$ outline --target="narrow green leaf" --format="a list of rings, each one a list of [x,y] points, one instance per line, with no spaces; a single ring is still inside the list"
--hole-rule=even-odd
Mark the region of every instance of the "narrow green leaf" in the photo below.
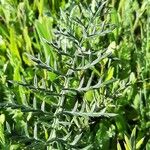
[[[0,143],[3,145],[5,145],[5,139],[4,132],[4,128],[3,124],[0,123]]]
[[[37,134],[38,134],[37,123],[35,121],[34,126],[34,138],[37,140],[38,139]]]
[[[126,150],[133,150],[131,149],[131,145],[130,141],[126,135],[124,135],[125,139],[125,143],[124,144],[126,148]]]
[[[32,53],[33,55],[32,49],[32,45],[31,40],[28,33],[28,29],[26,25],[23,29],[23,33],[26,45],[26,52]]]
[[[109,56],[110,54],[111,53],[107,53],[103,55],[99,54],[98,58],[93,61],[92,63],[88,63],[88,64],[82,67],[78,67],[75,69],[80,70],[85,70],[95,65],[101,61],[103,59]]]
[[[131,144],[131,148],[134,150],[136,146],[136,127],[135,127],[132,132],[131,135],[130,140]]]
[[[120,143],[118,141],[117,143],[117,150],[122,150],[121,147]]]
[[[73,141],[74,142],[72,142],[69,144],[73,146],[76,145],[77,142],[81,139],[82,135],[82,133],[80,134],[75,136],[75,137]]]
[[[17,45],[17,44],[16,40],[17,42],[15,31],[13,27],[10,27],[10,43],[9,47],[12,55],[15,60],[14,56],[15,57],[16,57],[20,60],[21,60],[19,52]]]
[[[5,120],[5,116],[6,115],[2,114],[0,116],[0,123],[3,124]]]
[[[114,67],[110,67],[107,73],[107,75],[105,81],[107,81],[111,79],[112,79],[114,72]]]
[[[136,150],[140,149],[140,148],[144,141],[144,137],[138,141],[136,145]]]

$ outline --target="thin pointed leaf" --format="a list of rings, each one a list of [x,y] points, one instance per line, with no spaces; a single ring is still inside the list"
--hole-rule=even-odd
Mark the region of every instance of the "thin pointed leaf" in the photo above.
[[[80,112],[84,112],[86,107],[86,103],[87,102],[83,101]]]
[[[75,69],[80,70],[85,70],[89,68],[90,68],[98,63],[103,59],[109,56],[110,54],[111,53],[107,53],[101,56],[101,54],[99,54],[98,58],[91,63],[88,64],[82,67],[78,67]]]
[[[144,137],[138,141],[136,145],[136,150],[140,149],[140,148],[143,143],[145,138]]]
[[[125,143],[124,143],[127,150],[131,150],[131,143],[127,136],[125,135],[124,134],[125,139]]]
[[[73,110],[72,108],[72,112],[73,112],[77,111],[78,105],[78,100],[75,104]]]
[[[81,89],[83,85],[84,81],[84,76],[83,76],[80,82],[78,89]]]
[[[38,139],[37,136],[38,131],[37,130],[37,123],[35,121],[34,126],[34,138],[37,139]]]
[[[80,140],[82,136],[82,132],[81,134],[75,136],[74,141],[69,144],[73,146],[76,145],[79,140]]]
[[[93,76],[94,78],[94,73],[93,71],[88,81],[86,88],[89,88],[92,82]]]
[[[62,140],[67,141],[70,136],[71,136],[72,132],[69,132],[67,135],[62,138]]]
[[[135,149],[136,145],[136,127],[135,127],[132,132],[131,135],[130,139],[131,143],[132,150],[133,149]]]

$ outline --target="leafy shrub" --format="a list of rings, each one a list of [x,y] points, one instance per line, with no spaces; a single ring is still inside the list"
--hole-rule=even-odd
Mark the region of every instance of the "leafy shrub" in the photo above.
[[[63,0],[49,1],[38,0],[30,1],[26,0],[22,2],[7,0],[0,2],[0,59],[0,94],[1,98],[0,109],[0,141],[1,145],[0,149],[105,149],[141,149],[149,149],[149,111],[150,109],[149,100],[149,23],[147,17],[149,14],[149,2],[145,0],[141,2],[128,0],[124,1],[87,0],[81,1],[77,0],[72,2]],[[146,59],[142,59],[145,55]]]
[[[103,15],[107,10],[107,1],[102,1],[100,2],[91,4],[90,6],[86,6],[79,4],[72,3],[65,11],[61,10],[61,14],[60,19],[56,20],[56,25],[51,32],[53,38],[50,40],[42,36],[40,37],[44,50],[45,48],[44,58],[42,54],[37,57],[27,54],[26,54],[32,61],[29,62],[32,64],[36,64],[34,71],[35,74],[33,84],[29,81],[19,82],[12,82],[18,84],[22,91],[22,98],[20,103],[13,101],[16,97],[15,92],[11,102],[11,103],[4,105],[11,113],[15,123],[7,123],[7,128],[9,128],[11,135],[11,140],[14,142],[19,141],[24,148],[38,148],[43,149],[47,148],[58,149],[76,149],[85,147],[90,149],[95,143],[98,150],[99,148],[96,132],[102,128],[109,130],[115,127],[109,127],[109,123],[106,128],[104,125],[107,119],[108,119],[117,115],[111,112],[113,108],[108,105],[112,99],[109,98],[108,91],[112,86],[112,82],[114,82],[113,75],[114,68],[111,65],[111,58],[110,57],[112,49],[108,47],[109,41],[104,41],[104,38],[114,29],[114,25],[109,23],[109,19],[107,19],[103,20]],[[40,34],[41,24],[37,21],[36,27],[39,34]],[[100,120],[102,122],[100,129],[98,128]],[[104,139],[105,142],[109,143],[109,139]],[[108,68],[108,71],[104,72],[104,68]]]

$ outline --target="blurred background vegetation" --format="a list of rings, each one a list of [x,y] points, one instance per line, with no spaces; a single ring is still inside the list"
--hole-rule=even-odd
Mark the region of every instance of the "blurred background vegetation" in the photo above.
[[[38,141],[36,137],[38,131],[38,137],[43,137],[48,140],[50,129],[46,129],[46,123],[50,123],[43,117],[42,127],[37,129],[36,119],[30,110],[24,107],[33,103],[33,108],[40,107],[48,107],[55,101],[52,97],[45,99],[45,94],[44,96],[35,90],[31,91],[32,85],[36,86],[38,80],[40,85],[45,79],[48,86],[58,78],[55,73],[36,67],[34,62],[28,58],[27,53],[44,61],[48,60],[53,67],[55,60],[55,55],[51,46],[42,40],[44,39],[51,41],[55,38],[53,29],[57,28],[59,23],[61,27],[61,21],[59,22],[64,10],[69,12],[76,5],[84,5],[87,9],[91,7],[95,8],[99,0],[77,0],[73,1],[65,0],[0,0],[0,146],[2,150],[32,149],[36,148]],[[87,145],[93,144],[94,145],[85,149],[97,149],[104,150],[117,149],[136,150],[134,149],[150,150],[150,64],[150,0],[107,0],[100,17],[101,21],[108,22],[109,19],[109,24],[114,25],[114,29],[108,34],[99,38],[99,44],[101,48],[105,48],[113,54],[99,64],[100,74],[105,76],[105,81],[115,78],[117,81],[112,83],[107,89],[101,89],[102,93],[107,95],[111,100],[104,102],[103,108],[108,108],[108,112],[119,114],[113,119],[109,118],[105,119],[97,118],[92,118],[93,124],[90,126],[86,136],[92,137],[91,143],[87,140]],[[42,150],[46,149],[66,149],[64,146],[60,147],[53,145],[49,146],[40,144],[38,148]],[[80,97],[86,97],[87,101],[91,103],[92,91],[88,91]],[[17,81],[17,83],[27,83],[30,87],[21,86],[12,81]],[[33,139],[29,138],[21,138],[28,134],[33,135]],[[32,140],[35,139],[37,140],[33,145]],[[79,30],[78,37],[82,36]],[[85,136],[79,140],[84,141]],[[71,103],[66,106],[71,108]],[[99,1],[103,4],[105,0]],[[71,149],[80,149],[75,147]],[[65,65],[65,58],[63,63]],[[36,104],[34,106],[34,100]]]

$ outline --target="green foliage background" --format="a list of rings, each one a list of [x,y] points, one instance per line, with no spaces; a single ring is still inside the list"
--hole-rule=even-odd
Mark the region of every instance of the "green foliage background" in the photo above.
[[[0,0],[0,149],[4,150],[37,149],[43,150],[60,149],[78,149],[127,150],[142,149],[150,150],[150,81],[150,16],[150,0],[122,0],[118,1],[112,0],[87,0],[81,1],[77,0],[73,1],[57,0],[26,0],[22,1],[16,0]]]

